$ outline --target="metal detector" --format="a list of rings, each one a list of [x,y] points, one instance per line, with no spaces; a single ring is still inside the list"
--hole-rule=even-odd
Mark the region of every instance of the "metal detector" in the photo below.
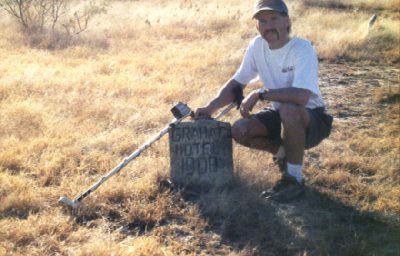
[[[184,119],[189,116],[193,116],[193,112],[186,104],[179,102],[171,110],[171,111],[175,118],[156,135],[143,144],[143,145],[126,158],[109,172],[103,176],[94,184],[88,189],[84,192],[79,195],[72,200],[65,196],[60,197],[59,200],[60,203],[67,205],[73,208],[73,209],[77,209],[81,200],[86,197],[94,191],[109,178],[120,171],[124,167],[131,161],[136,158],[145,150],[151,145],[165,135],[169,130],[173,126],[179,123]],[[238,109],[240,105],[243,98],[243,90],[241,86],[233,88],[234,101],[214,118],[216,120],[220,118],[231,110],[236,104]]]
[[[105,175],[88,189],[84,192],[79,195],[72,200],[65,196],[60,197],[59,200],[60,203],[70,206],[74,209],[78,208],[79,204],[82,199],[86,197],[94,191],[103,183],[112,176],[117,173],[131,161],[136,158],[145,150],[152,144],[160,139],[164,135],[169,131],[170,127],[179,123],[184,119],[189,116],[193,115],[192,111],[186,104],[179,102],[171,109],[171,111],[175,118],[156,135],[143,144],[143,145],[126,158],[119,164],[108,173]]]

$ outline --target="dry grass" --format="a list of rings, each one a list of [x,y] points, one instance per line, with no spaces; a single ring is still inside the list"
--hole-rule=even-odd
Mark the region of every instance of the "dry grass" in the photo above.
[[[400,7],[400,4],[398,0],[383,0],[379,1],[369,0],[352,0],[348,1],[340,0],[319,0],[321,1],[313,0],[304,0],[303,2],[308,5],[312,6],[316,6],[328,8],[337,8],[344,9],[349,8],[354,9],[377,10],[383,10],[398,11]]]
[[[57,204],[58,196],[65,194],[71,197],[86,188],[170,121],[169,108],[177,101],[187,102],[192,108],[206,103],[239,65],[246,45],[256,31],[250,17],[252,2],[235,0],[227,3],[210,0],[201,2],[152,0],[148,1],[110,1],[107,14],[97,18],[90,30],[75,42],[61,42],[61,46],[32,48],[10,19],[0,14],[0,255],[287,255],[399,255],[400,228],[399,117],[399,54],[400,23],[398,14],[391,11],[399,7],[396,1],[363,1],[289,2],[293,20],[293,34],[312,39],[321,58],[332,62],[341,61],[341,65],[322,63],[321,68],[321,87],[326,100],[336,119],[333,134],[321,146],[307,152],[305,167],[308,189],[305,199],[282,207],[257,198],[259,192],[273,185],[278,176],[268,155],[234,144],[235,187],[222,191],[213,191],[192,200],[183,192],[173,192],[159,186],[159,181],[168,177],[169,159],[167,139],[161,140],[85,200],[83,207],[75,217]],[[377,10],[379,14],[376,25],[368,32],[368,19]],[[232,122],[239,116],[233,111],[226,120]],[[371,67],[367,62],[381,65]]]

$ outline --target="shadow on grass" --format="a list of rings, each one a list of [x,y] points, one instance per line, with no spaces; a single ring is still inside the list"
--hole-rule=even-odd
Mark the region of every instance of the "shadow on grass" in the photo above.
[[[249,185],[247,181],[237,178],[235,182],[230,186],[223,189],[214,189],[207,191],[197,189],[193,187],[183,190],[171,187],[170,183],[161,185],[163,192],[169,190],[178,198],[189,203],[198,205],[202,216],[208,223],[208,231],[219,234],[222,239],[222,244],[227,245],[234,250],[244,250],[252,255],[341,255],[400,255],[400,224],[398,219],[386,219],[374,213],[362,212],[320,192],[312,186],[308,186],[304,195],[293,202],[284,204],[258,197],[261,192]],[[136,219],[128,223],[119,216],[110,211],[92,210],[81,213],[75,220],[78,224],[89,227],[92,220],[99,219],[98,215],[90,215],[89,212],[102,212],[110,222],[110,227],[128,236],[140,236],[152,231],[156,227],[169,225],[171,223],[185,223],[185,217],[180,215],[173,217],[167,214],[165,219],[158,222],[140,219]],[[185,207],[185,204],[173,207]]]
[[[240,250],[245,248],[250,249],[254,255],[400,255],[400,225],[397,221],[387,222],[376,218],[370,213],[363,213],[323,194],[309,186],[304,196],[293,202],[286,204],[281,204],[258,197],[258,191],[251,190],[243,181],[237,180],[232,186],[223,190],[218,190],[201,193],[196,197],[189,193],[184,196],[185,200],[197,203],[204,217],[208,220],[211,231],[220,234],[224,243]]]

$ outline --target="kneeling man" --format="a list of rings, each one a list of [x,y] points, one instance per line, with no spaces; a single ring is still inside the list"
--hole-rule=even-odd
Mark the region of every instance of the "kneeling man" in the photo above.
[[[281,180],[269,191],[264,195],[284,201],[288,201],[296,197],[304,192],[304,181],[302,169],[304,150],[316,146],[325,138],[329,136],[332,124],[332,117],[326,113],[324,104],[318,84],[318,60],[315,50],[309,41],[299,38],[290,38],[291,23],[287,6],[282,0],[261,0],[256,5],[253,15],[259,35],[250,41],[241,65],[232,78],[222,87],[217,96],[205,106],[197,109],[194,118],[209,117],[220,108],[232,102],[234,98],[233,89],[238,86],[244,87],[253,80],[260,79],[264,85],[261,89],[252,91],[242,102],[240,106],[240,112],[243,118],[235,122],[232,128],[232,135],[235,141],[245,146],[266,151],[272,153],[283,174]],[[271,102],[271,106],[255,114],[251,114],[253,107],[259,102]]]

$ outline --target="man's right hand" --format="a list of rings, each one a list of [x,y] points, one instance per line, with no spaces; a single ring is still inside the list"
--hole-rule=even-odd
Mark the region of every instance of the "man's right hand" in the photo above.
[[[248,118],[250,117],[250,113],[258,101],[259,99],[258,90],[253,90],[242,102],[240,108],[240,112],[243,118]]]
[[[211,115],[215,112],[220,108],[227,105],[233,101],[240,105],[243,98],[243,91],[244,85],[241,84],[233,79],[230,79],[220,90],[218,96],[211,101],[204,107],[198,108],[194,113],[194,119],[211,118]]]
[[[194,117],[193,117],[195,120],[205,118],[211,118],[212,112],[212,110],[208,107],[203,107],[196,109],[196,111],[194,113]]]

